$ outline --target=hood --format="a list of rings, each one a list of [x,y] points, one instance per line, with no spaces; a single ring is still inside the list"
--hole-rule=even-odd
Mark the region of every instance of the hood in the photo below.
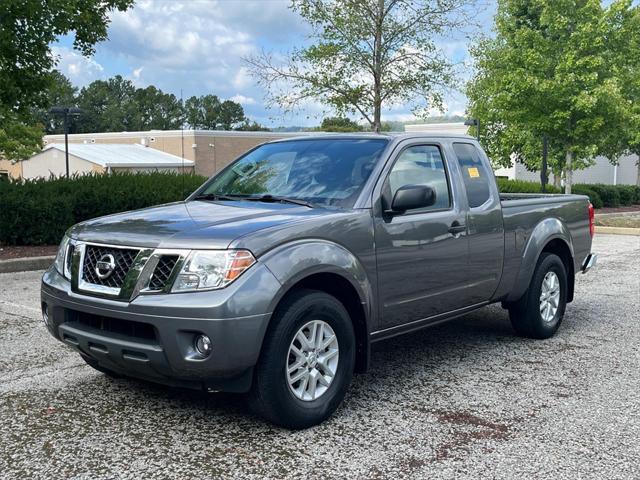
[[[284,204],[240,201],[213,202],[209,201],[189,201],[169,204],[106,216],[83,222],[72,227],[70,233],[73,238],[83,241],[107,244],[154,248],[197,248],[222,249],[227,248],[234,239],[262,229],[332,214],[332,210]]]

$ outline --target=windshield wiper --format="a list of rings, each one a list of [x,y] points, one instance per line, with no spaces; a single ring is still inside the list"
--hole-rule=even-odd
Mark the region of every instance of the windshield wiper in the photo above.
[[[205,194],[201,194],[194,197],[193,200],[199,200],[222,201],[233,201],[242,200],[246,198],[246,197],[238,195],[228,195],[213,193],[207,193]]]
[[[309,202],[300,199],[271,195],[267,194],[260,196],[256,196],[244,197],[243,200],[253,201],[257,201],[273,203],[285,203],[303,206],[310,208],[315,208],[315,205]]]

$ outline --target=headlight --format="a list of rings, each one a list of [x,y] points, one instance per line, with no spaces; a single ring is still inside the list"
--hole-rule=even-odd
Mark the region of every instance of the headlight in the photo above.
[[[56,270],[62,275],[68,279],[70,279],[71,275],[68,267],[67,260],[67,254],[68,256],[70,238],[65,234],[60,244],[54,263]]]
[[[197,250],[190,253],[173,285],[172,292],[180,292],[216,289],[223,288],[232,282],[255,263],[255,259],[249,251],[243,250],[230,250],[226,251],[220,250]]]

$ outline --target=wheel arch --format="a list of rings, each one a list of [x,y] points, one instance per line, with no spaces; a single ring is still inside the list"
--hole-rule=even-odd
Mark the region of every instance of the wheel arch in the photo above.
[[[575,276],[574,265],[574,252],[569,229],[558,218],[546,218],[533,229],[524,248],[519,270],[513,288],[505,301],[510,302],[516,301],[525,293],[529,285],[541,254],[547,252],[559,255],[566,269],[568,285],[567,302],[573,301]]]
[[[271,328],[274,314],[287,296],[300,289],[311,289],[321,291],[333,296],[341,302],[351,317],[356,338],[356,372],[364,372],[368,368],[370,353],[370,322],[374,321],[374,315],[372,287],[368,279],[364,268],[358,259],[342,246],[326,241],[306,241],[284,246],[261,260],[272,272],[281,284],[278,294],[274,297],[269,311],[273,312],[267,328]]]

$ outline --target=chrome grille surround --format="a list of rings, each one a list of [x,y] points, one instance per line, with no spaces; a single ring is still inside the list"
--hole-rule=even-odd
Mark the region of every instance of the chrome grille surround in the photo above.
[[[129,301],[141,294],[156,294],[169,292],[175,278],[179,272],[190,251],[185,249],[156,249],[84,242],[72,240],[73,248],[70,252],[71,286],[75,293],[86,294],[119,300]],[[96,275],[87,272],[87,268],[95,268],[96,258],[96,252],[111,253],[116,261],[117,278],[110,282],[100,282]],[[127,256],[120,257],[121,252],[127,252]],[[172,261],[167,261],[165,257],[171,257]],[[168,270],[172,262],[173,268]]]

